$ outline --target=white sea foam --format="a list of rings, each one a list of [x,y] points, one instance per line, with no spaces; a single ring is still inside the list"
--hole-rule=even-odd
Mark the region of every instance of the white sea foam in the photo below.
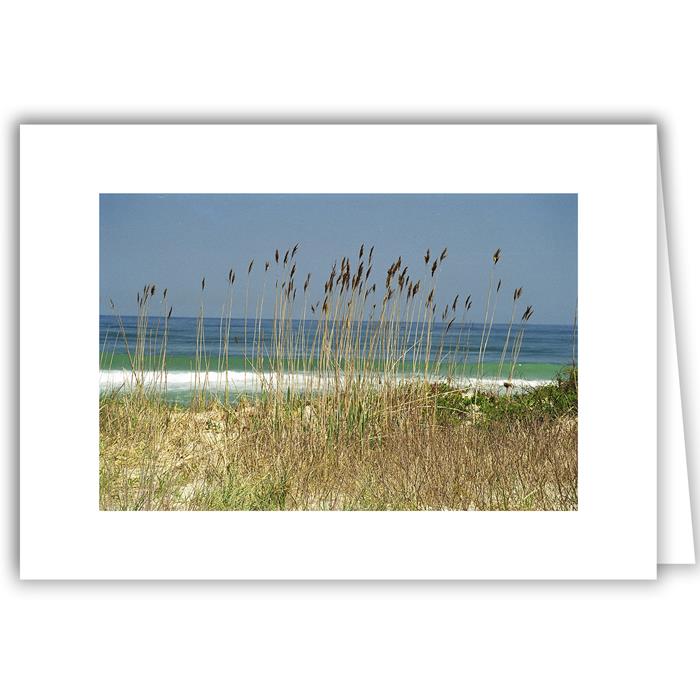
[[[205,389],[211,391],[224,391],[226,387],[226,372],[197,373],[193,371],[146,372],[137,375],[128,370],[113,370],[100,370],[100,389],[104,391],[113,390],[133,390],[141,381],[146,387],[171,392],[179,392],[197,389]],[[321,376],[317,373],[261,373],[237,371],[228,371],[228,390],[233,393],[258,393],[265,388],[298,391],[304,390],[321,391],[333,386],[338,379],[333,375]],[[487,391],[498,391],[504,389],[504,380],[495,378],[452,377],[451,384],[465,389],[476,388]],[[513,389],[518,391],[550,383],[549,380],[512,379]],[[398,382],[405,382],[417,379],[423,379],[423,375],[414,376],[404,375],[396,377]],[[370,376],[370,382],[379,385],[382,380],[380,374]],[[427,379],[432,382],[445,381],[445,377],[432,376]],[[342,374],[339,379],[343,381]]]

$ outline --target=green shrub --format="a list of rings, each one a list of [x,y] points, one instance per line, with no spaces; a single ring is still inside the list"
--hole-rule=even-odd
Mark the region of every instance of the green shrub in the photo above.
[[[458,389],[448,384],[436,384],[431,386],[431,395],[438,420],[442,424],[449,424],[469,419],[481,424],[493,421],[518,419],[523,420],[542,420],[559,418],[567,415],[576,416],[578,411],[578,367],[565,367],[557,376],[554,382],[515,393],[505,394],[483,393]]]

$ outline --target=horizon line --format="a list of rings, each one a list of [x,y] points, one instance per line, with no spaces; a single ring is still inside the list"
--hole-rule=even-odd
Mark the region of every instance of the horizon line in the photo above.
[[[529,324],[532,325],[571,326],[578,325],[570,322],[565,323],[540,321]],[[114,318],[138,318],[139,314],[112,314],[100,312],[99,316],[106,316]],[[317,320],[321,316],[309,315],[305,317],[296,317],[287,318],[286,320],[312,321]],[[197,320],[200,316],[178,315],[172,315],[169,320],[178,319],[188,319]],[[260,320],[275,320],[274,317],[264,317],[248,316],[247,321],[252,322]],[[203,316],[205,320],[209,319],[214,320],[228,319],[228,316]],[[473,320],[455,321],[455,324],[470,323],[484,323],[481,321],[477,321]],[[246,321],[246,317],[235,316],[231,316],[230,321],[237,320]],[[148,315],[148,319],[163,319],[163,314],[156,315]],[[494,321],[492,325],[509,325],[509,321],[499,322]],[[450,322],[436,319],[433,323],[442,323],[446,324]],[[370,318],[365,318],[362,322],[369,322]],[[512,325],[516,325],[521,321],[514,321]],[[408,321],[401,320],[400,323],[408,323]],[[379,322],[377,318],[374,322]]]

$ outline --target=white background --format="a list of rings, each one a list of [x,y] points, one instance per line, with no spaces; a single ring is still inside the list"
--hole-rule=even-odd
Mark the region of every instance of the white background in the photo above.
[[[3,355],[7,389],[3,424],[6,435],[4,566],[0,591],[3,682],[10,697],[174,697],[214,695],[335,697],[471,695],[475,697],[696,697],[699,620],[698,568],[661,569],[659,582],[579,584],[537,583],[409,584],[20,584],[17,580],[17,326],[17,122],[31,120],[193,120],[346,118],[498,121],[659,121],[678,331],[692,497],[697,505],[697,426],[700,374],[691,358],[700,356],[695,284],[699,256],[700,117],[694,70],[700,58],[690,3],[591,2],[570,11],[562,3],[385,3],[356,1],[342,10],[320,2],[234,4],[122,3],[98,11],[96,3],[23,3],[3,16],[1,48],[3,119],[6,317],[10,328]]]

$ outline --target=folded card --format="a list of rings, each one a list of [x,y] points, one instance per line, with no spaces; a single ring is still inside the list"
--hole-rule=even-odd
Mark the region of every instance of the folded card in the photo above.
[[[657,204],[657,141],[655,125],[544,126],[385,125],[49,126],[21,127],[21,575],[26,578],[214,578],[275,579],[654,578],[658,561],[687,561],[693,548],[673,346],[663,345],[662,394],[672,407],[665,439],[657,444],[657,248],[666,253]],[[35,402],[49,390],[57,408],[38,418]],[[674,334],[666,296],[661,293],[664,339]],[[657,536],[657,496],[664,513],[681,504]],[[657,448],[668,463],[657,481]]]

